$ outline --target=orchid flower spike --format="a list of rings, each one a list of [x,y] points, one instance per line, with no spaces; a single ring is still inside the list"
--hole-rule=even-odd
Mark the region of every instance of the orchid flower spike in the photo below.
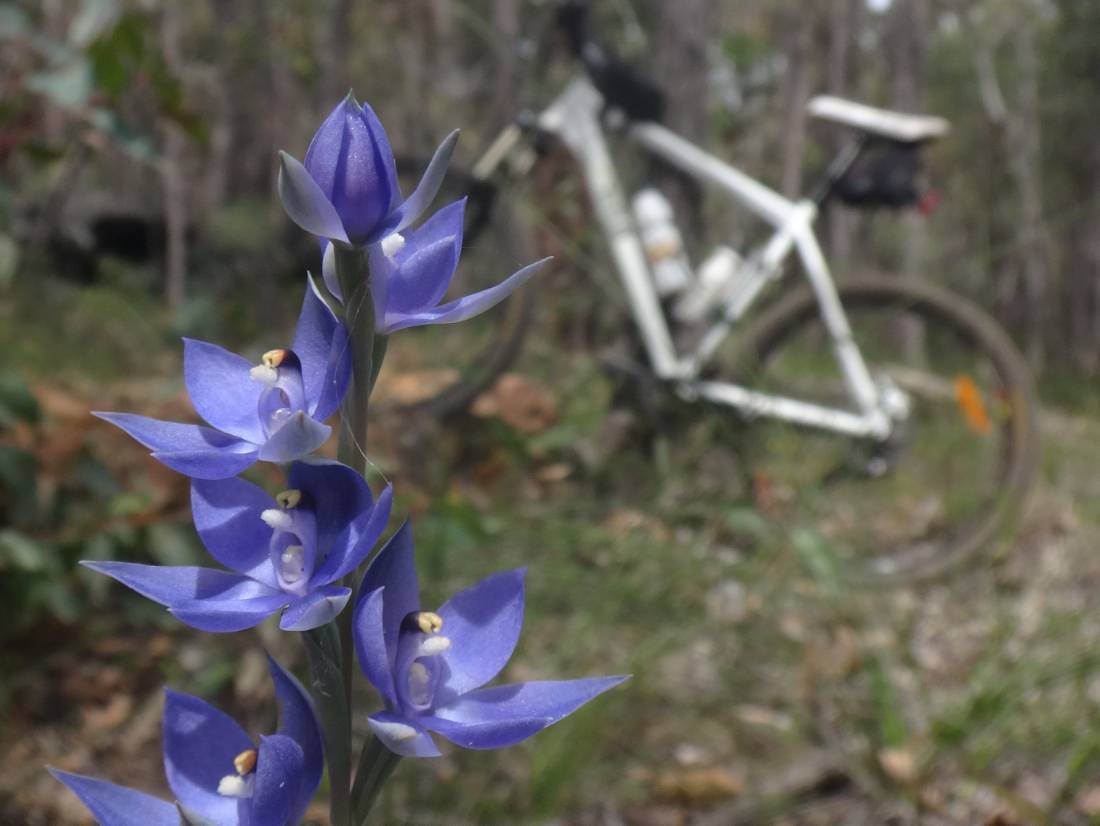
[[[196,410],[210,426],[167,422],[129,413],[94,413],[99,417],[119,427],[152,451],[153,456],[174,470],[198,479],[223,479],[237,475],[258,460],[286,463],[309,455],[328,439],[332,428],[322,422],[336,411],[348,387],[351,367],[347,330],[318,295],[315,284],[309,279],[292,348],[267,351],[258,365],[213,344],[185,338],[184,373],[188,393]]]
[[[275,734],[259,738],[258,746],[235,721],[200,698],[167,690],[163,729],[164,764],[168,783],[177,802],[169,802],[142,792],[105,781],[50,768],[51,774],[67,786],[84,804],[102,826],[178,826],[182,823],[209,826],[293,826],[300,823],[320,781],[324,762],[322,740],[318,720],[310,698],[295,678],[269,657],[269,667],[279,705],[279,728]]]
[[[503,670],[516,645],[522,625],[524,601],[524,569],[498,573],[455,595],[434,613],[420,608],[410,526],[406,522],[381,550],[364,576],[354,614],[354,641],[361,669],[383,698],[386,710],[370,715],[369,724],[376,737],[393,752],[406,756],[427,757],[441,754],[429,732],[435,732],[465,749],[493,749],[516,744],[568,715],[588,701],[628,678],[623,676],[544,682],[531,682],[481,688]]]
[[[387,524],[392,502],[392,487],[387,486],[375,504],[368,485],[355,470],[333,461],[317,460],[290,465],[289,488],[273,498],[255,485],[240,479],[193,480],[191,498],[194,524],[210,555],[230,571],[192,566],[160,566],[108,561],[85,561],[80,564],[111,577],[161,605],[186,624],[209,632],[232,632],[256,626],[268,616],[285,608],[279,624],[283,630],[305,631],[330,622],[347,604],[352,590],[338,583],[366,559]]]

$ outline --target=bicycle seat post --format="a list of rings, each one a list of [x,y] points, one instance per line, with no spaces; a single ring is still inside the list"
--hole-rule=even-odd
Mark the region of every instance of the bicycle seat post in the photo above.
[[[830,163],[823,175],[813,187],[808,197],[816,205],[820,207],[825,203],[833,192],[836,186],[845,176],[859,158],[870,141],[870,134],[861,131],[858,136],[846,144]]]

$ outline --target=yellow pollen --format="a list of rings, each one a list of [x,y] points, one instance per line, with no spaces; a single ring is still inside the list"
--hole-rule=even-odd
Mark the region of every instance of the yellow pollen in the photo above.
[[[296,489],[291,489],[280,492],[275,498],[277,503],[282,509],[287,510],[295,508],[300,502],[302,495],[301,491]]]
[[[416,624],[423,633],[428,634],[436,633],[440,631],[443,625],[443,619],[437,614],[433,612],[422,611],[415,614],[415,618]]]
[[[257,762],[257,751],[254,749],[247,749],[236,756],[233,761],[235,768],[239,776],[245,776],[254,770]]]
[[[288,351],[284,349],[274,349],[263,354],[262,359],[262,363],[266,366],[272,368],[276,368],[280,366],[287,356]]]

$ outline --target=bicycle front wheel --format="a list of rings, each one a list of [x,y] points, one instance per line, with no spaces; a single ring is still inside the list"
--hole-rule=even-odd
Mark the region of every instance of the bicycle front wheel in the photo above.
[[[855,578],[887,583],[937,576],[992,542],[1017,515],[1035,474],[1038,450],[1035,401],[1028,370],[1020,354],[996,322],[969,301],[933,285],[902,278],[864,278],[837,285],[856,342],[880,391],[892,388],[906,408],[887,442],[859,440],[826,431],[797,429],[777,421],[758,421],[750,432],[752,477],[758,503],[784,524],[806,530],[802,544]],[[811,290],[804,287],[776,304],[756,327],[740,377],[754,389],[851,410],[851,402]]]

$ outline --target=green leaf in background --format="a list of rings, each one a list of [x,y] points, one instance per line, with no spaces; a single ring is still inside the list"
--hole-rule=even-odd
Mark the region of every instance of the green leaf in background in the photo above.
[[[12,570],[28,572],[36,572],[45,570],[52,562],[51,552],[49,548],[14,530],[6,529],[0,531],[0,570]]]
[[[793,548],[825,593],[832,595],[840,594],[839,567],[837,557],[824,538],[815,532],[800,529],[794,532],[791,538]]]
[[[89,43],[87,53],[95,82],[99,89],[112,98],[116,97],[126,90],[140,71],[150,54],[146,39],[151,24],[148,19],[138,13],[129,13],[117,19],[113,27]]]
[[[20,258],[19,247],[10,235],[0,233],[0,289],[4,289],[10,286],[14,279],[19,265]]]
[[[38,404],[26,382],[14,375],[0,375],[0,428],[9,427],[20,421],[34,424],[40,420],[41,414]]]
[[[871,673],[877,724],[876,736],[883,746],[894,748],[904,745],[909,737],[908,726],[902,712],[900,701],[890,674],[888,662],[884,656],[879,656],[870,660],[868,664]]]
[[[6,521],[9,525],[21,527],[32,525],[37,515],[37,481],[38,463],[36,457],[31,453],[13,446],[0,445],[0,521]]]

